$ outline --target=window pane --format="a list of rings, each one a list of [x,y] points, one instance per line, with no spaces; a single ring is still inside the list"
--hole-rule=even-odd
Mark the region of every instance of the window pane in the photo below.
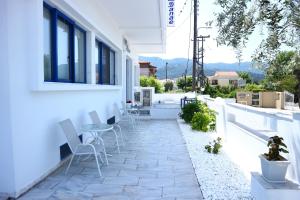
[[[75,51],[75,82],[85,82],[85,40],[84,33],[77,29],[75,29],[75,47],[74,45]]]
[[[113,85],[115,84],[115,53],[112,51],[110,51],[110,84]]]
[[[110,51],[108,47],[104,46],[102,48],[102,69],[101,76],[103,85],[104,84],[110,84],[110,63],[109,65],[110,60],[109,55],[110,57]]]
[[[44,39],[43,43],[44,53],[44,79],[45,81],[49,81],[52,79],[51,56],[51,25],[50,16],[50,12],[48,9],[44,8],[43,11],[43,17],[44,15],[43,24],[43,35]]]
[[[57,20],[57,60],[58,64],[57,69],[58,67],[58,73],[57,75],[59,80],[70,80],[70,74],[69,51],[69,25],[61,20]]]
[[[96,40],[95,47],[95,60],[96,76],[96,83],[100,83],[99,68],[99,45],[97,41]]]

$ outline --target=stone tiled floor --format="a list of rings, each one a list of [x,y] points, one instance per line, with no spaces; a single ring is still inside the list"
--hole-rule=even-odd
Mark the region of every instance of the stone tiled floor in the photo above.
[[[122,153],[118,154],[115,149],[107,149],[112,155],[109,159],[109,166],[103,165],[101,168],[103,177],[99,178],[95,162],[92,158],[85,161],[76,162],[72,165],[68,175],[64,174],[65,165],[60,168],[45,180],[19,198],[22,199],[72,199],[119,200],[157,200],[162,199],[166,200],[197,199],[202,199],[202,194],[197,181],[188,152],[176,121],[174,120],[150,120],[148,121],[141,121],[138,127],[138,131],[134,132],[128,128],[124,130],[126,138],[126,145],[120,149]]]

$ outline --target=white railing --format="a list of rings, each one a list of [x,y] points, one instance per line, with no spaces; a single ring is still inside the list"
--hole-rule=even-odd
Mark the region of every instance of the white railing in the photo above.
[[[266,144],[269,137],[274,135],[278,135],[283,137],[289,149],[289,153],[286,157],[290,160],[291,164],[289,168],[287,177],[291,180],[300,183],[300,112],[284,111],[273,109],[256,108],[235,103],[228,103],[221,99],[204,98],[204,100],[208,105],[208,106],[217,111],[217,132],[224,137],[227,145],[225,149],[235,162],[250,176],[250,171],[260,171],[260,163],[257,155],[267,152],[267,148]]]

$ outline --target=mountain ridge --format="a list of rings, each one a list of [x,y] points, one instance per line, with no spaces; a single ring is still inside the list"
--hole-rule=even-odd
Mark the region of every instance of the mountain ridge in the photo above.
[[[143,61],[151,62],[152,65],[157,67],[157,74],[156,74],[158,79],[164,79],[165,77],[165,65],[167,61],[168,63],[168,78],[174,79],[183,76],[184,73],[188,63],[187,75],[191,75],[192,73],[192,60],[190,59],[189,61],[185,58],[163,59],[158,57],[150,57],[140,56],[138,60]],[[264,77],[264,75],[263,71],[253,67],[251,62],[231,63],[226,63],[218,62],[216,63],[208,63],[204,64],[204,71],[206,76],[212,76],[217,71],[228,71],[245,72],[249,72],[253,78],[253,81],[257,82],[261,81]]]

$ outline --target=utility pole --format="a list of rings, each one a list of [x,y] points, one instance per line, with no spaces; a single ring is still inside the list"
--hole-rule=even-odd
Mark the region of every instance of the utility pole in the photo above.
[[[167,83],[167,77],[168,79],[167,74],[167,68],[168,62],[166,62],[165,69],[166,67],[165,72],[165,77]]]
[[[197,24],[197,14],[198,0],[194,0],[194,29],[193,46],[193,60],[192,77],[192,91],[195,91],[196,87],[196,74],[197,58],[197,31],[198,33]]]
[[[198,77],[198,81],[200,82],[200,86],[201,88],[204,84],[204,76],[205,78],[204,71],[204,42],[206,38],[210,38],[210,35],[205,36],[199,35],[201,36],[197,37],[199,42],[200,40],[201,42],[201,50],[198,51],[199,52],[201,51],[201,60],[199,72]],[[198,58],[200,58],[199,56]]]

